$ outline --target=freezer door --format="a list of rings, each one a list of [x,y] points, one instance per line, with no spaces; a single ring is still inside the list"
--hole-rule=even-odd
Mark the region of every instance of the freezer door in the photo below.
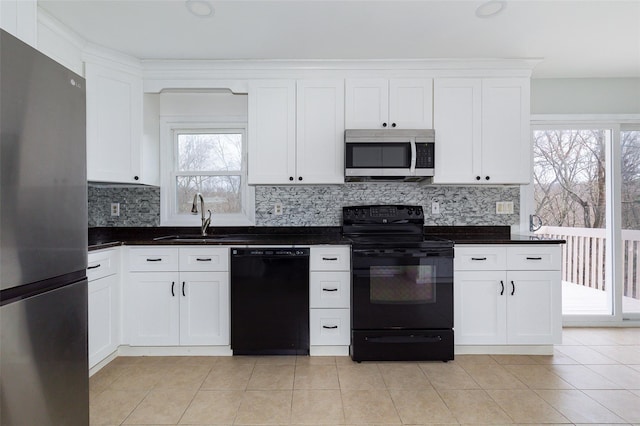
[[[89,425],[88,359],[87,354],[87,280],[84,280],[0,307],[0,402],[3,426],[22,425],[58,426],[65,425]]]
[[[84,79],[4,31],[0,31],[0,128],[1,132],[0,171],[0,250],[0,289],[6,289],[85,269],[87,253],[87,211],[85,90]]]

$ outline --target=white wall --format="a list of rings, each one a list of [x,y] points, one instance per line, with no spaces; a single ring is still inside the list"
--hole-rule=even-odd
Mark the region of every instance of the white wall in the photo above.
[[[532,79],[531,84],[531,114],[640,114],[640,78],[579,78],[575,79],[563,78],[561,79]]]
[[[160,94],[160,116],[188,116],[195,117],[200,116],[215,117],[247,117],[248,109],[247,95],[235,95],[227,91],[211,91],[207,92],[164,92]]]
[[[82,76],[84,75],[83,58],[83,49],[86,43],[83,39],[39,8],[38,11],[38,49],[45,54],[76,73]]]

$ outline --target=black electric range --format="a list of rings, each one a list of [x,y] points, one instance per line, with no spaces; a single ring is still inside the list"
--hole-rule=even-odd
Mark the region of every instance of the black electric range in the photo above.
[[[354,361],[377,360],[438,360],[447,361],[453,359],[453,242],[445,239],[423,236],[424,214],[421,206],[393,205],[369,205],[343,207],[343,235],[352,242],[352,260],[353,266],[351,312],[351,336],[350,355]]]

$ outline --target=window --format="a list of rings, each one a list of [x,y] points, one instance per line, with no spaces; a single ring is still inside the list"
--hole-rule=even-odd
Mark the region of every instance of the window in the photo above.
[[[204,200],[204,210],[212,210],[212,226],[221,225],[252,225],[254,216],[254,190],[246,184],[246,136],[245,126],[222,126],[211,123],[190,124],[186,123],[165,124],[162,169],[162,225],[170,225],[197,226],[201,224],[200,213],[193,215],[192,208],[194,197],[200,193]]]

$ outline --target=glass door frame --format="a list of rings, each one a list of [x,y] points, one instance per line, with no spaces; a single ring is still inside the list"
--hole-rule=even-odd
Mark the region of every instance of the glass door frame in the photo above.
[[[624,254],[621,233],[621,131],[640,129],[640,115],[634,114],[608,115],[579,115],[531,115],[531,177],[529,185],[521,185],[520,206],[520,230],[522,234],[530,234],[529,227],[529,214],[535,214],[536,207],[534,199],[533,170],[533,134],[534,130],[553,129],[601,129],[610,131],[610,136],[605,144],[606,210],[606,244],[605,249],[606,257],[605,278],[607,283],[614,283],[612,292],[608,292],[612,315],[563,315],[563,326],[592,326],[621,325],[633,321],[636,325],[640,320],[640,314],[622,312],[622,296],[623,258]]]

